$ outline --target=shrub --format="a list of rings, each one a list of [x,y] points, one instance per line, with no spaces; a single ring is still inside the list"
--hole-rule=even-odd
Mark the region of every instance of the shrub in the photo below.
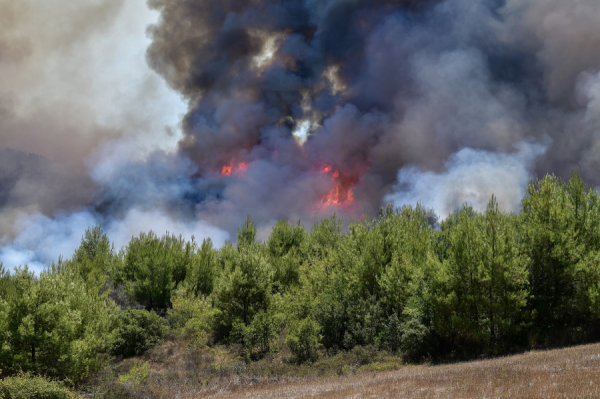
[[[317,359],[317,351],[320,339],[320,325],[315,321],[309,318],[304,319],[291,324],[290,329],[286,338],[286,344],[299,362],[313,361]]]
[[[251,353],[256,348],[261,353],[268,353],[271,349],[271,343],[274,338],[278,336],[277,326],[273,316],[262,311],[259,311],[255,316],[250,325],[244,329],[244,343]]]
[[[399,319],[395,313],[390,316],[387,324],[385,330],[385,346],[390,352],[395,353],[400,349],[402,341],[401,342],[402,336],[401,325]],[[409,343],[407,340],[407,344]]]
[[[172,298],[173,308],[168,310],[166,319],[170,327],[175,331],[179,333],[186,339],[196,346],[204,346],[208,340],[214,324],[215,312],[207,299],[201,297],[197,297],[188,290],[180,287],[174,294]]]
[[[35,377],[28,374],[23,374],[13,377],[8,377],[0,380],[0,399],[74,399],[76,395],[60,383],[41,377]]]
[[[402,328],[403,332],[401,340],[402,348],[404,352],[404,359],[411,361],[419,361],[426,356],[429,331],[427,327],[421,323],[419,319],[415,317],[411,317],[406,322],[402,323]]]
[[[154,312],[149,312],[145,310],[128,310],[119,314],[109,345],[109,351],[111,355],[127,357],[138,356],[144,353],[153,347],[162,340],[164,333],[164,324],[162,318]]]

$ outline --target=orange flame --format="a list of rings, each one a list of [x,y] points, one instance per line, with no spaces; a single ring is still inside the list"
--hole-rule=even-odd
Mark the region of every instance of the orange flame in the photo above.
[[[321,173],[330,175],[336,186],[331,191],[321,198],[320,202],[317,206],[322,209],[331,206],[349,208],[354,202],[354,187],[356,184],[356,178],[341,178],[341,174],[338,170],[334,170],[331,165],[324,164],[320,169]]]
[[[232,175],[233,174],[242,174],[246,171],[248,167],[248,163],[241,162],[238,164],[236,166],[233,159],[229,164],[222,167],[221,171],[221,175],[228,176]]]

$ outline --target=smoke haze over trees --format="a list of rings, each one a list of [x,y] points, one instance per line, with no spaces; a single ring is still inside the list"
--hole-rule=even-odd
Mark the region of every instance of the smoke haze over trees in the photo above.
[[[68,5],[58,0],[44,2],[0,0],[0,149],[0,234],[3,238],[0,259],[8,266],[28,263],[38,270],[60,256],[71,254],[86,228],[100,223],[119,249],[142,230],[169,231],[201,240],[210,236],[217,247],[236,236],[236,228],[251,213],[260,239],[266,239],[278,219],[299,220],[308,225],[335,212],[348,220],[375,213],[388,201],[397,206],[421,202],[445,218],[466,202],[482,212],[494,193],[502,210],[519,212],[529,179],[551,173],[566,179],[575,168],[592,187],[599,186],[600,70],[600,6],[596,0],[377,1],[157,1],[87,0]]]
[[[310,371],[313,376],[325,368],[339,374],[336,359],[353,358],[361,365],[377,362],[377,354],[396,359],[396,363],[457,360],[509,354],[518,351],[599,341],[600,333],[600,195],[586,185],[576,172],[566,181],[552,174],[528,183],[520,214],[503,212],[494,195],[481,213],[467,204],[439,224],[433,212],[420,205],[381,208],[377,216],[352,223],[344,233],[341,220],[334,216],[317,221],[310,230],[288,221],[279,221],[264,241],[257,239],[257,224],[248,216],[238,230],[237,243],[215,247],[210,239],[198,242],[169,234],[139,233],[119,252],[99,226],[87,230],[70,258],[57,260],[50,269],[36,275],[26,267],[10,272],[0,265],[0,372],[3,376],[48,376],[76,385],[99,371],[119,370],[121,385],[127,385],[119,360],[144,354],[168,338],[167,349],[182,345],[194,349],[196,363],[188,368],[197,378],[184,378],[188,389],[207,383],[199,375],[209,367],[213,376],[223,373],[222,364],[231,360],[246,365],[276,355],[279,366],[263,371],[271,377],[286,369],[300,372],[302,365],[324,362]],[[155,354],[145,358],[162,370],[166,358]],[[169,381],[183,378],[174,369]],[[149,365],[142,361],[129,371]],[[179,356],[171,353],[169,364]]]

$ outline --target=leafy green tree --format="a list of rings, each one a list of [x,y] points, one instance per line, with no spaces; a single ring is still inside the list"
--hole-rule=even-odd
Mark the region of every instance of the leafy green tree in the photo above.
[[[272,271],[271,267],[256,245],[252,245],[241,249],[235,253],[228,268],[220,277],[213,293],[216,308],[220,311],[219,320],[220,328],[224,329],[224,333],[227,337],[235,323],[242,323],[246,326],[250,324],[256,313],[260,311],[267,311],[269,307],[272,281]]]
[[[525,247],[531,260],[530,269],[531,295],[530,301],[535,320],[534,324],[543,342],[552,330],[562,327],[569,321],[573,306],[572,299],[574,292],[573,280],[574,266],[578,260],[572,258],[575,252],[568,250],[577,246],[574,237],[573,225],[570,219],[570,203],[564,183],[560,178],[553,176],[547,176],[542,179],[531,183],[528,187],[527,196],[522,201],[523,209]]]
[[[87,229],[82,239],[80,244],[70,261],[60,262],[62,267],[72,267],[76,269],[89,286],[98,289],[103,289],[109,278],[112,274],[118,260],[113,248],[109,241],[107,236],[98,225],[93,228]]]
[[[305,318],[300,320],[295,321],[290,325],[288,333],[286,337],[286,344],[294,355],[297,361],[301,363],[309,361],[317,361],[321,327],[316,321],[310,318]]]
[[[435,317],[436,329],[444,336],[464,355],[470,352],[487,351],[494,352],[507,350],[503,345],[519,331],[527,297],[527,257],[521,254],[519,244],[520,236],[515,224],[515,217],[500,212],[495,197],[491,198],[485,214],[481,215],[466,206],[454,216],[448,227],[448,238],[449,242],[448,257],[444,262],[438,280]]]
[[[384,262],[377,281],[379,288],[379,295],[387,306],[388,312],[398,310],[400,318],[409,299],[414,296],[423,284],[424,273],[428,266],[433,260],[434,254],[432,246],[432,230],[429,221],[430,215],[420,204],[416,208],[404,207],[394,214],[389,207],[385,215],[381,217],[382,221],[374,233],[381,235],[380,257]],[[376,231],[381,229],[382,233]]]
[[[392,352],[397,352],[401,348],[402,342],[402,327],[399,319],[396,313],[392,313],[388,320],[387,324],[385,326],[385,332],[383,346],[388,350]]]
[[[342,220],[334,215],[334,216],[322,220],[315,223],[309,235],[306,251],[311,260],[319,260],[326,259],[330,252],[335,251],[342,235],[341,230]]]
[[[182,238],[167,234],[160,238],[151,231],[147,233],[141,233],[139,237],[132,238],[126,250],[121,278],[125,285],[125,290],[129,297],[145,306],[147,310],[153,309],[159,312],[164,312],[170,305],[172,291],[184,280],[194,252],[194,244],[185,242]]]
[[[238,230],[238,241],[237,245],[239,249],[251,246],[255,243],[256,239],[256,227],[250,215],[247,215],[247,217],[242,228]]]
[[[242,326],[242,340],[251,355],[255,348],[258,350],[259,354],[265,354],[271,351],[271,346],[274,339],[278,336],[279,330],[275,319],[272,314],[260,310],[255,315],[251,323],[247,326]]]
[[[11,278],[10,273],[6,270],[1,262],[0,263],[0,300],[6,298],[9,293],[11,286]]]
[[[365,299],[356,294],[349,286],[348,278],[341,272],[336,278],[334,283],[326,288],[324,292],[319,296],[315,312],[315,319],[321,325],[322,343],[327,349],[333,348],[350,349],[357,345],[367,345],[375,343],[376,338],[384,327],[383,322],[383,316],[380,305],[373,296]]]
[[[204,346],[207,342],[214,327],[215,323],[215,315],[216,309],[212,307],[210,299],[202,296],[198,297],[190,290],[185,287],[180,287],[174,294],[172,298],[172,308],[168,310],[166,319],[171,329],[181,334],[186,339],[196,346]]]
[[[267,243],[269,258],[274,270],[274,282],[285,289],[286,288],[299,283],[300,275],[300,269],[305,257],[303,251],[308,238],[307,232],[299,223],[293,226],[284,221],[279,221],[274,227]]]
[[[106,338],[116,311],[116,306],[103,295],[99,295],[97,290],[89,289],[80,274],[71,269],[55,269],[42,273],[37,277],[25,267],[16,269],[15,273],[11,278],[11,294],[0,300],[1,317],[4,321],[4,327],[0,333],[0,368],[9,372],[26,371],[62,378],[68,378],[73,382],[77,382],[100,367],[101,361],[98,355],[104,350]]]
[[[191,257],[190,269],[186,278],[186,282],[191,288],[193,293],[197,296],[207,296],[211,294],[213,290],[215,281],[219,274],[218,255],[218,251],[214,249],[213,244],[210,238],[204,240],[199,250]]]
[[[600,240],[598,221],[600,205],[597,192],[585,186],[578,172],[574,172],[567,184],[556,176],[547,176],[528,185],[527,196],[522,200],[523,210],[521,215],[523,223],[525,248],[530,259],[530,278],[531,294],[530,301],[535,331],[540,343],[571,343],[573,327],[589,324],[589,317],[599,314],[594,310],[597,302],[599,274],[598,260],[598,247]]]

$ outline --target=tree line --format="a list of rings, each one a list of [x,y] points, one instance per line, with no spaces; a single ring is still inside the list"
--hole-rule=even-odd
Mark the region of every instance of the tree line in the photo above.
[[[265,242],[256,241],[256,227],[249,216],[238,231],[237,243],[215,248],[210,239],[198,243],[170,234],[142,233],[117,252],[99,226],[88,230],[71,259],[61,259],[36,277],[25,265],[10,272],[0,266],[0,372],[5,376],[25,372],[67,380],[75,385],[111,358],[139,355],[160,341],[168,330],[196,345],[237,345],[248,362],[272,351],[289,350],[291,361],[302,363],[360,346],[373,346],[396,354],[411,362],[467,359],[479,355],[495,356],[531,348],[558,346],[599,340],[600,336],[600,203],[596,190],[586,186],[577,172],[567,181],[551,175],[529,183],[520,214],[502,212],[494,196],[483,213],[465,205],[439,224],[437,215],[421,206],[383,207],[377,216],[356,221],[344,229],[341,220],[335,216],[318,221],[309,232],[300,223],[278,222]]]

